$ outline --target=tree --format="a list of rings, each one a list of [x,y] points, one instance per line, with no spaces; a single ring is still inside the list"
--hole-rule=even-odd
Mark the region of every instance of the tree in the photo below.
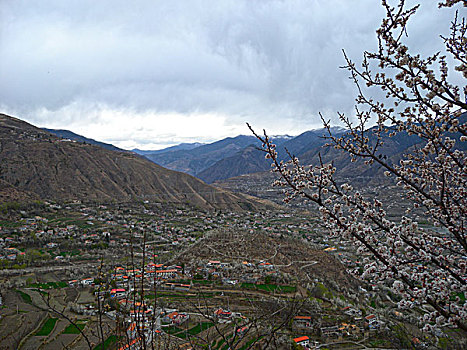
[[[259,135],[249,126],[261,142],[267,158],[272,159],[273,171],[279,175],[274,185],[286,188],[286,203],[296,197],[313,202],[318,206],[323,221],[332,234],[351,240],[358,248],[358,252],[369,252],[372,258],[366,261],[362,277],[388,284],[402,297],[398,307],[407,308],[418,306],[425,312],[420,321],[425,331],[437,326],[452,326],[467,332],[467,305],[465,297],[467,291],[466,190],[467,172],[465,151],[467,138],[466,112],[467,108],[465,101],[467,88],[452,83],[452,65],[461,81],[467,79],[466,34],[467,27],[465,18],[456,10],[450,26],[450,37],[443,37],[446,53],[437,52],[426,58],[411,53],[403,39],[407,34],[407,24],[419,7],[406,8],[404,0],[399,0],[396,7],[383,0],[386,15],[376,33],[379,44],[376,52],[364,52],[361,69],[344,53],[347,69],[358,90],[355,120],[340,113],[339,118],[349,131],[342,136],[333,135],[330,123],[321,116],[327,133],[328,145],[347,153],[353,161],[362,160],[369,166],[377,166],[384,169],[384,175],[394,178],[411,205],[399,222],[388,220],[382,200],[366,197],[347,183],[339,183],[335,166],[320,160],[317,166],[305,166],[291,153],[287,162],[280,161],[275,147],[266,133]],[[418,141],[397,164],[381,151],[381,147],[388,138],[402,135],[419,137]],[[409,213],[415,209],[432,223],[432,228],[423,228],[418,225],[414,214]],[[466,3],[460,0],[447,0],[437,5],[441,11]],[[385,96],[379,100],[367,97],[367,91],[375,88],[381,90]]]

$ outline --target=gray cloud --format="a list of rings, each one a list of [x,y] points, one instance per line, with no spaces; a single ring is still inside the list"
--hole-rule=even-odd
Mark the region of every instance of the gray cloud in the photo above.
[[[0,4],[0,77],[0,107],[41,126],[66,127],[102,140],[116,140],[121,146],[125,137],[131,145],[173,143],[187,140],[189,130],[181,131],[183,124],[169,127],[170,115],[180,115],[195,118],[200,124],[218,117],[220,131],[200,127],[192,138],[206,140],[241,132],[246,133],[243,123],[247,120],[261,127],[268,127],[275,133],[295,132],[319,125],[318,112],[325,112],[332,116],[337,111],[352,113],[354,89],[345,72],[337,68],[344,63],[341,49],[345,48],[351,56],[359,59],[363,50],[373,50],[376,46],[374,32],[384,14],[378,1],[320,0],[261,1],[257,0],[195,1],[36,1],[3,0]],[[445,16],[451,15],[448,11],[433,16],[434,2],[422,8],[419,21],[414,22],[414,32],[423,38],[433,31],[433,26],[447,23]],[[434,44],[415,39],[411,42],[422,50],[431,50]],[[127,124],[110,128],[120,135],[110,135],[105,129],[108,122]],[[159,133],[153,121],[158,118],[165,118],[164,131]],[[151,134],[138,130],[153,122]],[[119,115],[114,120],[108,115]]]

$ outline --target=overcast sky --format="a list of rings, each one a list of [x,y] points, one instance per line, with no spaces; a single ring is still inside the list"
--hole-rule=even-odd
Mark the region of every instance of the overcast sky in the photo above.
[[[208,142],[249,132],[245,125],[246,120],[258,129],[266,128],[271,134],[297,134],[320,125],[318,111],[333,119],[337,111],[353,114],[355,91],[346,71],[338,68],[344,63],[341,49],[345,49],[352,58],[360,60],[362,51],[376,49],[375,32],[383,15],[379,0],[298,0],[274,1],[246,0],[128,1],[0,0],[0,111],[28,121],[40,127],[62,128],[125,148],[157,149],[183,142]],[[430,51],[441,42],[434,34],[447,31],[452,12],[436,10],[436,1],[424,0],[420,12],[409,27],[409,41],[417,49]]]

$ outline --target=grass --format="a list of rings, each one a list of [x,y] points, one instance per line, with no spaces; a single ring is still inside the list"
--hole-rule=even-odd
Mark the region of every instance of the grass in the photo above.
[[[460,293],[453,293],[451,297],[450,298],[451,302],[452,301],[456,300],[457,296],[459,298],[461,302],[465,302],[466,300],[465,294],[462,292],[458,292]]]
[[[117,343],[117,336],[113,335],[111,335],[105,340],[103,344],[102,343],[97,345],[98,346],[94,347],[94,350],[98,350],[109,349],[113,344]]]
[[[181,332],[185,331],[184,330],[175,326],[171,326],[167,328],[166,331],[169,334],[173,334],[171,335]]]
[[[221,338],[216,348],[215,347],[216,350],[220,348],[221,346],[225,341],[223,338]]]
[[[19,290],[17,290],[17,291],[25,303],[32,304],[32,299],[30,295]]]
[[[279,291],[279,292],[288,293],[296,292],[296,287],[294,286],[285,285],[267,284],[261,284],[245,283],[241,283],[241,288],[249,289],[260,290],[268,292]]]
[[[63,332],[63,334],[80,334],[80,330],[81,332],[84,328],[86,324],[82,322],[76,322],[76,326],[75,326],[72,324],[68,325]]]
[[[211,284],[215,284],[216,282],[217,281],[209,280],[193,280],[193,283],[196,284],[204,284],[206,285]]]
[[[58,318],[51,318],[49,317],[43,325],[41,329],[35,333],[35,336],[47,336],[51,333],[54,328],[56,323],[58,320]]]
[[[33,283],[28,285],[28,287],[43,289],[56,289],[68,287],[66,282],[58,281],[60,282],[56,282],[38,283]]]
[[[262,338],[264,337],[262,336],[258,337],[260,338],[254,338],[250,340],[238,350],[245,350],[250,347],[253,343],[258,341]]]
[[[200,333],[208,329],[213,326],[213,323],[211,322],[203,322],[188,330],[188,333],[191,335],[195,335]]]
[[[369,341],[368,344],[372,347],[386,347],[391,345],[391,344],[388,340],[382,339],[374,339],[376,340]]]

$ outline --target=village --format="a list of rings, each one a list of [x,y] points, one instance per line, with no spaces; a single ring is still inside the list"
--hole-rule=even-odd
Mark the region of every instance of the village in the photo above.
[[[390,344],[386,334],[396,319],[402,324],[411,323],[413,315],[396,311],[395,303],[385,299],[369,285],[358,285],[358,292],[352,292],[351,285],[340,286],[337,275],[320,274],[319,260],[339,259],[341,264],[358,269],[362,266],[347,242],[336,241],[321,234],[313,216],[305,212],[223,213],[205,213],[189,208],[142,204],[138,206],[102,205],[91,206],[74,203],[68,205],[50,204],[34,217],[23,211],[21,220],[14,222],[3,221],[0,233],[3,308],[0,312],[3,320],[14,320],[24,332],[18,341],[24,349],[32,349],[39,343],[50,350],[58,342],[66,342],[70,348],[86,348],[86,336],[96,349],[105,345],[121,349],[137,349],[144,343],[158,344],[159,348],[195,348],[209,345],[213,349],[245,349],[254,344],[268,341],[275,324],[284,324],[274,335],[283,342],[307,349],[354,344],[358,348],[359,344]],[[264,237],[276,239],[280,248],[267,247],[260,241],[248,241]],[[15,343],[13,334],[3,330],[5,344]],[[25,322],[24,314],[36,314]],[[254,246],[265,246],[263,253]],[[95,331],[102,324],[102,335]],[[409,339],[410,343],[421,342],[417,339]],[[312,249],[317,255],[306,253]],[[49,329],[40,332],[47,324]]]

